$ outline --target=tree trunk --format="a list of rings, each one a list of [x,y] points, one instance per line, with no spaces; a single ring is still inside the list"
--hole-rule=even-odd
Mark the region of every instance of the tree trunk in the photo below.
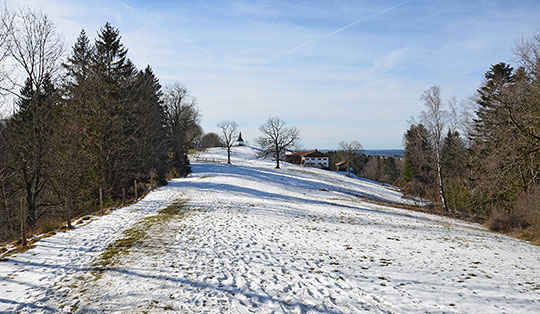
[[[27,245],[26,234],[26,215],[24,207],[24,198],[25,197],[21,198],[21,240],[21,244],[22,246],[26,246]]]
[[[276,169],[279,169],[280,168],[279,159],[279,149],[277,146],[275,150],[276,165]]]
[[[449,211],[446,200],[444,187],[443,180],[441,163],[440,154],[438,151],[436,155],[437,161],[437,171],[439,183],[439,188],[441,201],[444,209],[445,211]]]
[[[347,176],[350,177],[350,163],[348,160],[346,164],[347,166]]]
[[[103,215],[103,191],[100,187],[99,192],[99,196],[100,210],[100,214]]]
[[[30,184],[27,184],[27,190],[26,201],[27,207],[25,215],[28,223],[28,220],[30,224],[29,226],[31,230],[36,221],[37,217],[35,199],[31,189],[29,188]]]
[[[230,157],[231,146],[227,146],[227,152],[228,162],[226,163],[231,164]]]
[[[9,223],[10,227],[10,231],[13,231],[13,227],[11,227],[11,222],[12,216],[10,208],[8,202],[7,195],[5,189],[5,183],[3,179],[2,181],[2,192],[4,203],[4,205]]]

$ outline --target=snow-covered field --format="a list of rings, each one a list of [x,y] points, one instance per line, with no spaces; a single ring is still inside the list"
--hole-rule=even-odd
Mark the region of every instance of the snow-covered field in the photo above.
[[[416,312],[540,313],[540,247],[487,231],[482,226],[396,208],[406,202],[399,192],[368,181],[351,178],[327,171],[284,164],[282,169],[274,169],[273,161],[256,159],[251,148],[234,148],[232,165],[225,164],[226,155],[222,149],[212,149],[192,157],[193,176],[175,180],[135,204],[77,226],[75,230],[50,237],[38,242],[36,248],[0,263],[0,312],[126,312],[271,313],[354,313],[366,311],[392,313]],[[126,235],[125,230],[145,231],[142,240],[118,257],[104,270],[96,271],[95,266],[108,246]],[[161,214],[157,212],[178,198],[187,202],[183,213],[168,219],[153,219]],[[369,198],[397,204],[394,208],[369,203]]]

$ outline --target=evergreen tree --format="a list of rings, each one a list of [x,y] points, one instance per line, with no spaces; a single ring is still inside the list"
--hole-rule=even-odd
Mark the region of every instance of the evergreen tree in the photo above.
[[[30,227],[34,225],[43,212],[44,202],[40,199],[49,174],[46,162],[49,151],[49,142],[52,129],[51,117],[53,109],[59,98],[57,91],[51,81],[50,75],[46,75],[38,89],[35,89],[32,81],[28,78],[25,85],[21,90],[18,102],[18,110],[9,122],[9,139],[11,148],[13,167],[18,172],[18,179],[24,190],[27,212],[27,222]]]
[[[164,182],[168,166],[167,161],[169,142],[167,137],[166,120],[166,116],[162,98],[163,95],[159,81],[155,76],[150,66],[147,66],[144,71],[140,71],[137,75],[134,85],[134,94],[138,96],[134,103],[136,107],[136,121],[133,122],[138,126],[135,133],[135,153],[137,157],[132,159],[137,160],[138,173],[137,177],[144,179],[148,179],[157,180],[162,183]]]
[[[405,193],[428,198],[432,200],[436,200],[437,196],[436,171],[433,167],[433,150],[428,141],[429,134],[426,128],[421,124],[413,124],[405,134],[405,148],[406,156],[404,173],[403,178],[406,183],[405,189]]]
[[[442,170],[444,174],[448,205],[454,211],[470,214],[482,214],[480,213],[475,213],[473,209],[470,205],[472,200],[470,191],[471,189],[469,178],[469,153],[463,140],[458,132],[449,130],[444,140],[442,151],[443,151]]]
[[[104,27],[100,29],[95,43],[96,53],[94,59],[96,70],[105,80],[108,84],[112,86],[116,85],[132,72],[133,68],[133,64],[127,60],[127,50],[121,42],[121,37],[118,29],[115,29],[108,21]]]
[[[94,57],[95,49],[91,44],[84,30],[81,30],[76,42],[73,47],[71,55],[67,59],[63,66],[66,69],[68,78],[71,80],[65,88],[73,93],[72,89],[76,86],[80,86],[86,82],[91,74],[91,62]]]
[[[473,176],[475,198],[478,202],[473,206],[487,215],[496,208],[509,208],[510,204],[517,197],[520,173],[520,168],[511,166],[516,152],[519,148],[518,132],[512,127],[503,103],[507,100],[508,90],[514,82],[513,68],[503,62],[491,67],[485,75],[485,81],[483,85],[478,91],[479,96],[477,102],[479,107],[476,113],[478,118],[474,120],[474,129],[471,135],[472,143],[472,163],[474,167]]]
[[[400,174],[395,158],[391,156],[390,156],[383,159],[384,163],[383,171],[382,176],[382,182],[393,184],[399,178]]]
[[[92,61],[92,66],[91,70],[94,76],[91,109],[90,133],[93,138],[91,142],[92,154],[96,156],[96,166],[98,179],[98,186],[103,188],[108,198],[112,194],[119,194],[122,186],[129,186],[134,167],[130,161],[132,156],[131,149],[134,141],[135,125],[134,109],[131,101],[133,96],[131,92],[135,71],[133,64],[126,57],[127,51],[121,42],[120,32],[107,22],[98,34],[98,38],[95,43],[96,52]]]
[[[492,68],[485,74],[485,81],[482,87],[478,88],[478,96],[477,103],[479,107],[476,113],[478,119],[474,119],[474,128],[472,136],[475,145],[482,145],[484,149],[488,149],[490,145],[487,145],[488,140],[492,140],[492,137],[496,134],[499,127],[504,127],[505,121],[501,118],[500,103],[502,99],[505,87],[513,81],[513,68],[502,62],[490,67]]]
[[[413,182],[415,174],[414,170],[414,166],[411,159],[411,154],[408,152],[406,152],[404,158],[404,166],[402,172],[402,178],[405,183]]]
[[[459,133],[460,132],[449,130],[444,140],[443,147],[443,169],[446,177],[458,177],[463,178],[467,176],[468,153],[464,142]]]

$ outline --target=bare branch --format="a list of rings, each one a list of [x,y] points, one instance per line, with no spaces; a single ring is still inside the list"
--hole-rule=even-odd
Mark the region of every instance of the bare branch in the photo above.
[[[347,176],[350,176],[350,165],[353,160],[364,150],[362,146],[358,141],[346,142],[343,141],[339,143],[339,148],[340,146],[341,150],[338,155],[346,163],[347,167]]]
[[[61,37],[56,32],[56,26],[44,13],[30,9],[20,9],[14,16],[7,38],[9,43],[9,56],[14,60],[18,67],[25,75],[25,79],[29,79],[34,89],[39,89],[42,85],[46,76],[54,77],[54,74],[61,70],[60,62],[64,52],[64,47]],[[11,80],[12,85],[6,87],[2,86],[3,90],[13,93],[18,93],[13,88],[21,87],[23,80],[14,76]]]
[[[224,144],[227,149],[228,159],[228,164],[230,164],[230,158],[231,148],[233,145],[237,136],[237,130],[238,126],[236,122],[227,120],[226,120],[219,122],[217,125],[218,127],[221,131],[221,135],[220,137]]]
[[[263,154],[268,155],[272,154],[275,158],[276,162],[276,168],[279,168],[279,160],[282,152],[289,150],[291,150],[299,145],[300,139],[299,131],[294,127],[286,127],[285,122],[278,117],[270,118],[262,125],[258,129],[264,134],[256,140],[263,150]]]

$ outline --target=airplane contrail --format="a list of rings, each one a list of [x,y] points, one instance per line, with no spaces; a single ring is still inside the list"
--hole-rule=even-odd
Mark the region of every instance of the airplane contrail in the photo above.
[[[319,36],[305,42],[299,45],[284,52],[279,55],[254,66],[244,73],[248,73],[258,68],[268,64],[278,59],[295,52],[313,43],[322,39],[327,38],[353,26],[359,23],[375,16],[403,5],[410,1],[404,1],[390,7],[384,8],[369,15],[361,18],[350,23],[333,31]]]

